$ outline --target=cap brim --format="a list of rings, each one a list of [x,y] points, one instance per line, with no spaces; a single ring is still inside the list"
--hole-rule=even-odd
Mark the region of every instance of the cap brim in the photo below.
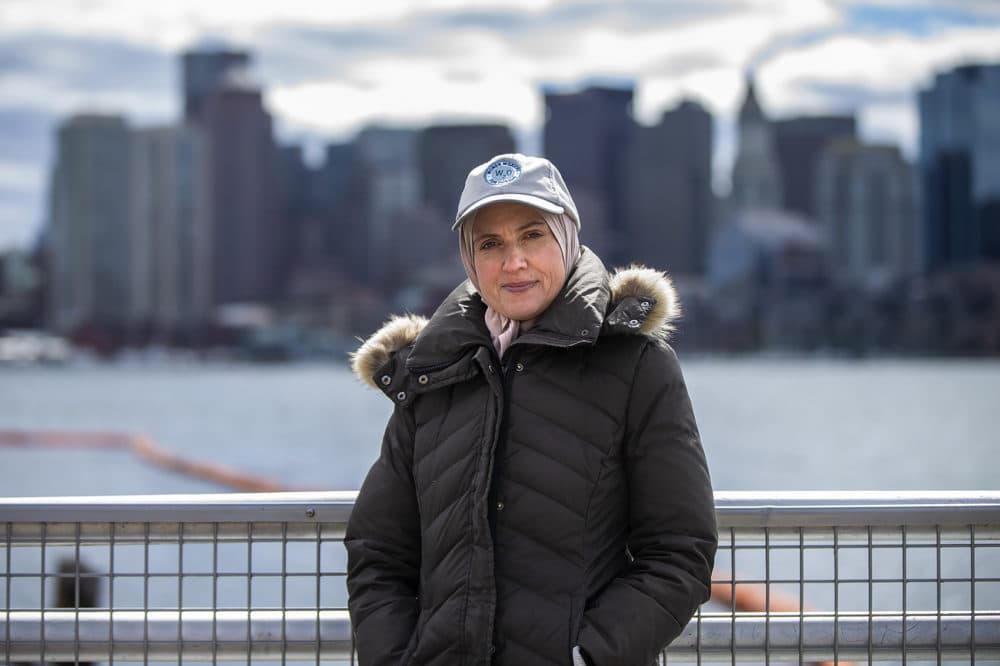
[[[525,204],[553,214],[561,214],[565,212],[564,207],[542,198],[527,194],[513,193],[506,193],[487,196],[477,201],[460,213],[452,227],[453,231],[458,229],[470,215],[485,206],[500,202],[515,202]]]

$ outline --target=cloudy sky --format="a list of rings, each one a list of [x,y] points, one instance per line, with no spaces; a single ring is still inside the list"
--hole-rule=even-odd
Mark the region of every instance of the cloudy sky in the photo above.
[[[634,81],[638,121],[649,124],[684,97],[700,100],[716,117],[716,186],[724,191],[734,146],[733,117],[744,92],[744,72],[754,70],[765,110],[776,117],[829,112],[855,112],[865,139],[898,144],[913,159],[918,131],[915,94],[931,82],[935,73],[968,62],[1000,62],[1000,0],[367,0],[363,2],[320,2],[300,0],[172,0],[158,4],[125,0],[0,0],[0,248],[29,245],[44,222],[47,181],[53,155],[53,129],[69,114],[83,111],[121,113],[135,126],[167,124],[180,116],[179,54],[187,49],[226,46],[250,50],[281,140],[303,142],[315,157],[325,142],[348,140],[364,125],[375,123],[417,127],[434,122],[497,120],[510,123],[526,150],[538,149],[542,85],[571,89],[589,82]]]

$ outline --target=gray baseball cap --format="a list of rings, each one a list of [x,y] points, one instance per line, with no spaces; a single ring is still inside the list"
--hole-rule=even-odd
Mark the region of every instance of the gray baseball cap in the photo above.
[[[566,213],[580,228],[580,220],[575,204],[561,175],[555,165],[545,158],[513,153],[498,155],[471,170],[464,186],[452,230],[457,230],[472,213],[487,205],[504,201],[523,203],[553,214]]]

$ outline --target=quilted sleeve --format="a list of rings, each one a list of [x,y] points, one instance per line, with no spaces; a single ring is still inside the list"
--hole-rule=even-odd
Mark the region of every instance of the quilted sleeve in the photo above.
[[[350,612],[360,663],[364,666],[395,666],[401,663],[413,636],[419,612],[417,593],[420,563],[420,525],[412,473],[413,419],[411,409],[397,406],[386,428],[380,455],[370,470],[362,486],[348,523],[344,540],[348,553],[347,582]]]
[[[712,486],[691,404],[676,355],[666,344],[650,343],[643,351],[635,374],[627,415],[625,451],[629,493],[628,549],[633,559],[630,567],[603,590],[585,612],[578,640],[590,662],[598,666],[653,664],[659,651],[677,637],[700,605],[709,599],[717,536]]]

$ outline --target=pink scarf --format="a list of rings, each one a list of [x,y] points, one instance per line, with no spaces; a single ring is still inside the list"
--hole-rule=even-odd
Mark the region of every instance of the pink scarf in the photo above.
[[[558,242],[565,264],[565,275],[567,279],[579,254],[578,230],[574,221],[567,214],[551,214],[539,211],[540,215],[547,224]],[[502,315],[487,302],[485,321],[498,355],[502,359],[505,351],[522,330],[528,330],[533,326],[535,320],[519,321],[510,319]],[[460,234],[460,250],[462,262],[470,281],[478,292],[479,286],[474,264],[473,230],[475,221],[474,216],[464,222]]]

